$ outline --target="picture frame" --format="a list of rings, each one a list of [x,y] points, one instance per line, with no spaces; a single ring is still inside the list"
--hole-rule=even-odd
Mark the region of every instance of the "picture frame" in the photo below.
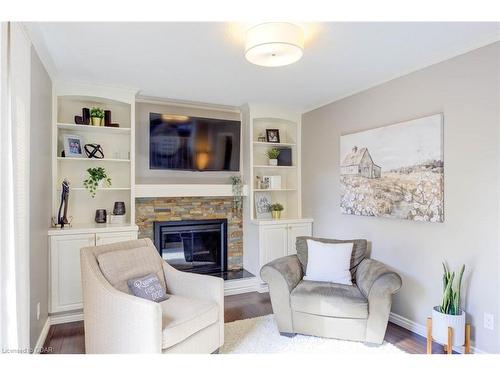
[[[266,139],[268,143],[280,143],[280,138],[279,129],[266,129]]]
[[[271,193],[267,192],[255,192],[254,200],[256,219],[271,219],[272,217],[271,213],[268,207],[272,202],[272,198]]]
[[[64,134],[63,138],[64,146],[65,157],[81,158],[84,157],[83,152],[83,145],[84,143],[81,136],[77,135],[69,134]]]

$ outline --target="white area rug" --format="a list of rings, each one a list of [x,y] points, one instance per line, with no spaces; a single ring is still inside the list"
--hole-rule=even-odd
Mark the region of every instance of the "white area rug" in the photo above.
[[[232,354],[255,353],[308,353],[319,354],[323,353],[336,354],[406,354],[406,353],[389,343],[385,342],[381,345],[377,347],[370,347],[363,344],[363,343],[299,335],[292,338],[283,337],[279,333],[273,315],[269,315],[260,317],[232,322],[225,324],[225,345],[220,349],[220,353]]]

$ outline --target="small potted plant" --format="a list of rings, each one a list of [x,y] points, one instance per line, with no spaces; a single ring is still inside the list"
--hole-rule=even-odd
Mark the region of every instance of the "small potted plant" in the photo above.
[[[102,126],[102,124],[104,116],[104,110],[101,108],[96,107],[92,107],[91,111],[90,112],[91,121],[93,126]]]
[[[283,205],[279,203],[274,203],[269,205],[269,212],[270,210],[272,214],[272,218],[276,220],[281,218],[281,213],[284,209]]]
[[[280,150],[277,148],[272,148],[267,151],[267,155],[269,159],[269,165],[272,166],[277,166],[278,164],[278,160],[277,160],[280,153]]]
[[[92,198],[94,198],[96,194],[97,188],[107,187],[111,186],[111,178],[107,176],[105,169],[101,167],[97,167],[95,168],[91,168],[87,169],[88,174],[89,174],[88,178],[83,181],[83,185],[89,192]]]
[[[465,268],[463,264],[458,274],[458,279],[454,284],[455,276],[455,272],[451,273],[443,261],[444,274],[443,275],[443,297],[441,305],[433,307],[432,316],[432,336],[434,340],[441,344],[447,344],[448,340],[448,327],[452,327],[452,346],[460,346],[464,345],[465,337],[465,333],[466,313],[460,308],[461,296],[461,283]]]

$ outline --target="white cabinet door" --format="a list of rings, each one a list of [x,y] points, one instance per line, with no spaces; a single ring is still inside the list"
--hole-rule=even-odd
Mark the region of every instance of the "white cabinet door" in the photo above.
[[[80,248],[95,245],[95,234],[73,234],[75,235],[51,236],[50,256],[51,270],[51,313],[79,309],[83,307],[81,280],[80,257]]]
[[[119,242],[137,239],[137,231],[129,231],[125,232],[119,232],[101,233],[97,233],[96,236],[96,245],[102,245]]]
[[[262,264],[261,266],[273,260],[287,255],[287,225],[269,225],[261,228],[261,248],[263,251]]]
[[[311,223],[298,223],[296,224],[292,224],[288,225],[288,250],[287,255],[297,254],[296,245],[296,238],[302,236],[312,236],[312,227]]]

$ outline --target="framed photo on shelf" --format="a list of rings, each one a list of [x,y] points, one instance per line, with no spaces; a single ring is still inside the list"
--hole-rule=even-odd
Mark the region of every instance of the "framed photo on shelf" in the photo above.
[[[271,193],[267,192],[255,192],[254,201],[255,207],[256,219],[268,219],[272,218],[271,212],[269,210],[269,206],[272,202]]]
[[[65,134],[63,138],[64,138],[64,147],[65,157],[68,157],[79,158],[83,157],[83,151],[82,153],[83,147],[83,142],[81,136],[77,135]]]
[[[266,139],[268,143],[280,143],[280,138],[279,129],[266,129]]]

